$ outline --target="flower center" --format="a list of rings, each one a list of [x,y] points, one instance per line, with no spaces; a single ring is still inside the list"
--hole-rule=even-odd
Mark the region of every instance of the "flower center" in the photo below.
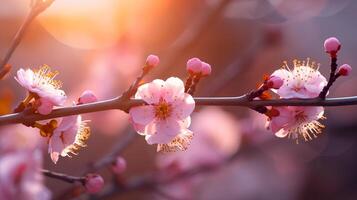
[[[52,72],[49,66],[45,65],[41,67],[40,68],[40,69],[35,71],[35,76],[34,80],[36,84],[44,86],[46,85],[50,85],[57,89],[61,88],[62,84],[60,81],[53,79],[58,75],[58,71],[56,71]]]
[[[165,119],[170,116],[171,112],[172,109],[170,104],[169,104],[163,100],[160,100],[159,104],[155,106],[155,116],[160,119]]]
[[[300,123],[306,121],[307,119],[307,118],[306,114],[302,111],[296,111],[295,116],[296,121]]]

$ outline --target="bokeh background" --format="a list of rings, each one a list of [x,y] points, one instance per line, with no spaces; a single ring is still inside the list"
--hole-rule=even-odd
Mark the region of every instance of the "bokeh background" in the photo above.
[[[100,100],[111,98],[121,94],[135,79],[139,73],[147,55],[158,54],[162,63],[147,77],[146,81],[158,78],[165,79],[171,76],[186,78],[185,63],[190,57],[198,57],[212,65],[214,73],[200,83],[196,96],[237,96],[245,93],[256,87],[264,74],[269,74],[281,66],[285,60],[291,63],[293,59],[304,59],[308,57],[321,64],[320,71],[327,76],[329,69],[329,59],[323,50],[323,42],[327,37],[336,36],[342,43],[342,50],[339,56],[338,64],[349,63],[352,67],[356,65],[357,39],[357,2],[352,0],[178,0],[56,0],[53,5],[34,21],[10,61],[13,69],[6,79],[0,83],[1,102],[0,111],[5,114],[9,105],[13,108],[26,95],[13,78],[17,69],[40,66],[44,63],[61,72],[57,79],[62,80],[64,89],[69,97],[68,105],[75,101],[85,89],[94,90]],[[193,129],[201,129],[202,135],[196,134],[191,150],[183,153],[161,155],[156,153],[156,147],[147,145],[143,137],[138,137],[124,150],[122,156],[128,161],[128,168],[123,177],[128,179],[164,168],[174,162],[187,169],[202,162],[217,163],[237,150],[241,152],[236,160],[213,172],[174,183],[160,186],[160,190],[137,190],[109,198],[114,199],[197,199],[357,199],[357,135],[357,107],[350,107],[326,108],[325,131],[315,140],[297,145],[294,141],[277,138],[264,128],[265,118],[245,108],[230,107],[214,108],[198,107],[193,119]],[[61,158],[56,166],[52,163],[47,155],[44,168],[73,175],[79,175],[92,163],[107,154],[124,135],[133,131],[128,122],[128,116],[120,111],[105,111],[93,114],[86,114],[83,118],[91,120],[92,135],[86,148],[72,158]],[[29,0],[0,0],[0,55],[4,55],[13,37],[29,10]],[[356,95],[357,74],[355,70],[350,77],[338,80],[331,90],[329,96],[347,96]],[[45,179],[55,198],[69,189],[72,185],[51,179]],[[105,169],[100,172],[110,181],[110,171]]]

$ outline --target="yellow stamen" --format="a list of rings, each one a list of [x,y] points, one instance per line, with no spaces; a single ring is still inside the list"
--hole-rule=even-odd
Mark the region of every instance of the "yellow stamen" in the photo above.
[[[171,111],[172,109],[171,105],[167,103],[167,102],[162,99],[161,99],[159,103],[155,107],[155,116],[160,119],[165,119],[171,115]]]

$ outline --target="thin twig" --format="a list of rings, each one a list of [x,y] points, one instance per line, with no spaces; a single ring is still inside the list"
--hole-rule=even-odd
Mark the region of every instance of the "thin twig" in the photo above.
[[[85,177],[81,177],[71,176],[66,174],[55,172],[49,171],[51,170],[42,169],[41,171],[45,176],[56,179],[70,183],[76,183],[76,182],[84,184],[86,178]]]
[[[124,100],[121,97],[112,99],[88,104],[76,105],[68,107],[64,107],[55,109],[48,115],[43,115],[23,112],[4,115],[0,116],[0,125],[4,125],[18,123],[27,123],[60,117],[108,110],[117,109],[126,111],[132,107],[145,104],[144,101],[136,99]],[[266,100],[249,100],[246,95],[235,97],[196,97],[195,99],[196,105],[201,106],[203,105],[208,106],[239,106],[243,107],[272,106],[338,106],[357,105],[357,96],[334,98],[320,99],[322,98],[298,99],[288,99]]]
[[[331,60],[330,73],[329,79],[327,84],[323,89],[319,95],[320,98],[325,99],[328,91],[329,91],[330,88],[333,84],[337,78],[339,76],[336,76],[337,64],[337,57],[335,56],[331,56]]]
[[[48,0],[44,2],[36,2],[36,4],[32,6],[30,11],[28,15],[26,16],[25,20],[18,30],[14,37],[10,46],[3,59],[0,64],[0,79],[1,79],[10,71],[9,66],[11,65],[7,65],[8,62],[16,49],[20,43],[27,29],[31,23],[39,14],[45,10],[52,4],[54,0]]]

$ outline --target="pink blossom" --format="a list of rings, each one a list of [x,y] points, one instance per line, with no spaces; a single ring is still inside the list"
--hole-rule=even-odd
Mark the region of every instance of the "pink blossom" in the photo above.
[[[85,90],[81,95],[79,99],[78,98],[78,103],[81,104],[92,103],[97,101],[97,97],[95,95],[93,91],[89,90]]]
[[[194,109],[195,103],[191,95],[184,92],[184,83],[178,78],[171,77],[165,81],[158,79],[139,87],[137,92],[135,98],[144,100],[149,105],[138,106],[130,109],[131,120],[135,128],[138,133],[145,136],[146,141],[150,144],[161,144],[158,150],[162,148],[168,150],[168,149],[173,150],[172,146],[169,147],[164,145],[173,142],[172,145],[181,149],[187,149],[187,141],[193,136],[188,129],[187,129],[191,123],[190,116]],[[182,146],[178,146],[179,142]]]
[[[284,69],[280,69],[275,71],[272,75],[280,78],[284,80],[283,85],[276,91],[278,95],[282,98],[312,98],[317,97],[327,83],[326,79],[316,68],[314,63],[310,64],[308,58],[307,63],[294,60],[294,68],[290,69],[286,64]]]
[[[187,63],[186,68],[188,72],[196,74],[194,73],[201,73],[202,67],[202,61],[200,59],[196,58],[192,58],[187,61]]]
[[[331,38],[326,39],[324,43],[324,47],[326,52],[331,54],[335,54],[340,50],[341,46],[341,44],[339,40],[338,39],[334,37],[329,37]]]
[[[299,139],[304,139],[305,141],[314,139],[312,138],[316,136],[321,133],[321,130],[324,126],[317,120],[324,119],[324,107],[307,107],[287,106],[283,107],[275,107],[280,113],[278,117],[273,117],[267,121],[267,128],[274,132],[277,137],[284,137],[288,136],[288,137],[297,141],[297,143]]]
[[[344,65],[340,66],[337,73],[342,76],[347,76],[351,73],[352,69],[352,68],[351,66],[347,64],[342,64]]]
[[[35,98],[46,99],[46,108],[41,108],[41,113],[43,110],[48,111],[51,103],[54,106],[60,106],[64,104],[66,99],[66,96],[63,90],[60,90],[61,82],[54,79],[58,72],[51,72],[49,67],[45,65],[38,70],[37,71],[33,71],[30,69],[25,70],[21,69],[17,71],[17,75],[15,78],[20,85],[27,89],[30,93],[35,94]]]
[[[93,194],[97,193],[101,191],[104,185],[104,181],[102,177],[98,174],[89,174],[86,176],[85,187],[88,193]]]
[[[58,160],[60,155],[63,157],[70,156],[69,153],[76,154],[80,147],[85,147],[85,142],[88,138],[90,134],[90,130],[87,126],[85,120],[84,122],[79,114],[78,116],[74,116],[64,117],[58,126],[54,131],[52,135],[49,140],[49,148],[48,150],[50,154],[52,161],[56,164]]]
[[[158,56],[154,55],[149,55],[147,58],[146,62],[146,66],[153,67],[157,67],[155,66],[159,65],[160,60]]]
[[[45,200],[50,199],[51,195],[49,191],[43,184],[43,177],[41,172],[39,171],[41,167],[42,163],[42,156],[41,152],[37,150],[29,151],[24,151],[20,150],[5,154],[0,156],[0,199],[13,200],[21,199],[32,200]]]
[[[127,166],[126,160],[123,157],[119,156],[118,156],[115,161],[112,165],[112,171],[117,174],[121,174],[126,170]]]

